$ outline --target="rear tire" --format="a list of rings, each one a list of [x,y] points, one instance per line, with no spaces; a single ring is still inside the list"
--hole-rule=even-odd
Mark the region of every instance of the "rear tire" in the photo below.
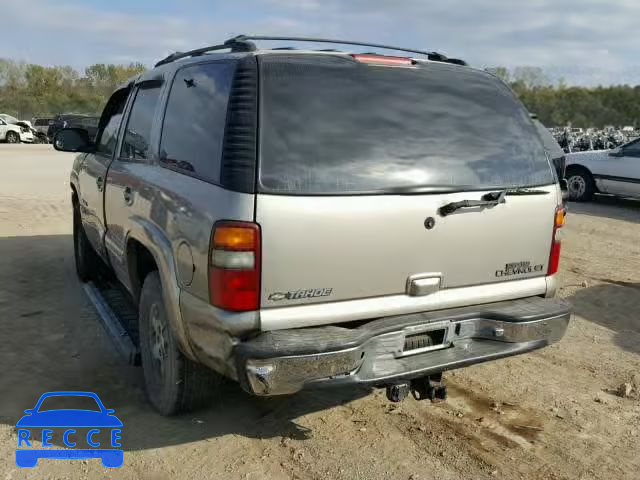
[[[581,170],[574,170],[567,172],[566,179],[568,188],[569,200],[573,201],[582,202],[590,201],[593,197],[595,190],[595,184],[592,176],[588,171],[580,169]]]
[[[179,349],[178,344],[172,332],[164,302],[160,277],[156,270],[146,276],[142,289],[139,307],[139,328],[141,357],[147,396],[154,408],[161,414],[167,416],[189,411],[205,406],[212,401],[219,379],[211,370],[186,358]]]
[[[15,144],[20,143],[20,138],[19,134],[13,131],[9,131],[6,135],[6,142],[9,143]]]
[[[97,270],[99,266],[99,258],[91,245],[87,237],[83,227],[78,207],[74,205],[73,214],[73,227],[74,253],[77,276],[80,280],[85,283],[90,281],[95,278]]]

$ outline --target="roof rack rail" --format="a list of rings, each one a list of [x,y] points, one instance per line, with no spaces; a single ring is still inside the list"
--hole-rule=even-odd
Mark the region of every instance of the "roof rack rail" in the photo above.
[[[155,64],[156,67],[184,58],[198,56],[211,51],[229,49],[233,52],[251,52],[257,50],[257,46],[251,40],[276,41],[294,41],[299,42],[324,43],[364,46],[414,53],[426,56],[429,60],[450,63],[460,65],[468,65],[465,61],[453,58],[449,58],[440,53],[379,44],[352,41],[305,37],[254,36],[239,35],[227,40],[222,44],[205,47],[184,52],[176,52],[169,55]],[[292,49],[292,47],[280,47],[280,49]],[[332,49],[327,49],[324,51],[335,51]]]
[[[240,42],[245,44],[249,43],[256,47],[251,41],[255,40],[270,41],[291,41],[317,43],[327,43],[347,45],[353,45],[380,48],[388,50],[393,50],[419,54],[424,55],[430,60],[451,63],[459,65],[468,65],[465,61],[458,59],[451,59],[440,53],[387,45],[354,41],[319,38],[307,37],[291,37],[269,36],[259,36],[239,35],[230,39],[225,42]]]
[[[184,58],[189,57],[198,56],[211,51],[229,49],[233,52],[248,52],[256,50],[256,46],[251,42],[246,42],[236,38],[228,39],[222,44],[205,47],[184,52],[176,52],[169,55],[156,63],[154,67],[157,67]]]

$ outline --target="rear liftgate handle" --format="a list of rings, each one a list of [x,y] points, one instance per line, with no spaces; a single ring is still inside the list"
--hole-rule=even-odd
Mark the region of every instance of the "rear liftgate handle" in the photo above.
[[[439,291],[441,286],[442,273],[436,272],[424,273],[410,276],[407,280],[406,293],[411,296],[424,296]]]

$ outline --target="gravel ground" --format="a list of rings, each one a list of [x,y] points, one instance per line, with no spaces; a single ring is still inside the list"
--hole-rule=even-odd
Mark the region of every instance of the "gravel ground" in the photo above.
[[[437,405],[409,400],[397,405],[388,404],[383,392],[370,390],[306,392],[286,398],[263,400],[251,398],[234,385],[224,385],[214,406],[191,415],[167,419],[155,415],[145,401],[140,370],[120,362],[74,275],[68,178],[73,156],[54,152],[50,146],[0,145],[0,366],[0,478],[121,478],[162,479],[177,478],[422,479],[640,479],[640,248],[640,203],[602,198],[590,204],[572,204],[564,234],[560,295],[574,303],[575,314],[567,335],[560,343],[539,352],[448,373],[450,399]],[[19,470],[13,462],[17,439],[15,423],[45,390],[94,390],[123,422],[124,467],[116,470],[103,469],[99,460],[43,460],[35,469]],[[625,399],[614,392],[626,382],[631,390]]]

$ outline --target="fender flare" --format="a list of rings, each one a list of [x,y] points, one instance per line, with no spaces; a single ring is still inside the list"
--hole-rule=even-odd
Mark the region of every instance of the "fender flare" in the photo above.
[[[159,273],[164,295],[165,307],[169,315],[169,322],[182,352],[189,358],[195,362],[196,358],[191,347],[180,309],[180,288],[177,282],[177,271],[171,242],[157,226],[147,219],[139,216],[132,216],[130,220],[130,228],[126,235],[124,255],[128,257],[129,245],[132,239],[140,243],[150,252],[154,259]]]

